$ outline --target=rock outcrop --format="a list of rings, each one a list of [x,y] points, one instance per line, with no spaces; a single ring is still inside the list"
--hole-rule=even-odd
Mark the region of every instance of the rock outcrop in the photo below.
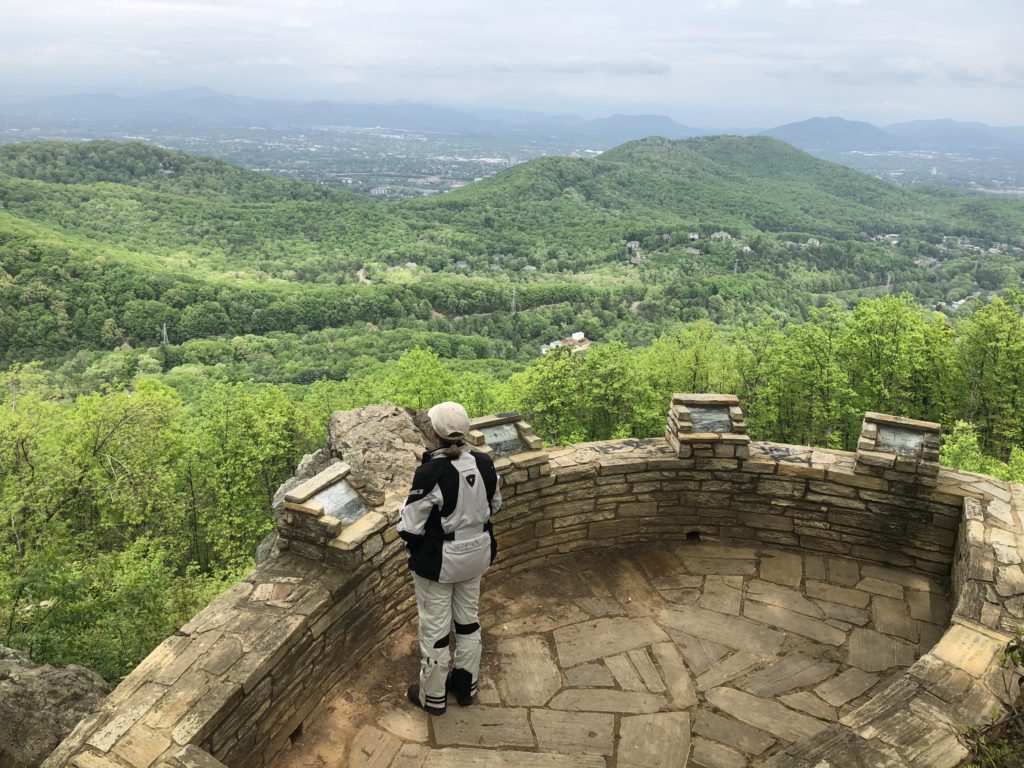
[[[353,484],[361,488],[360,493],[372,504],[382,504],[386,490],[400,486],[405,487],[413,475],[423,453],[430,446],[421,428],[417,426],[417,413],[391,404],[364,407],[332,413],[329,429],[331,454],[350,465]]]
[[[97,709],[110,690],[110,686],[95,672],[75,665],[60,669],[45,665],[37,665],[17,651],[0,646],[0,768],[37,768],[47,756],[74,728],[81,719]]]

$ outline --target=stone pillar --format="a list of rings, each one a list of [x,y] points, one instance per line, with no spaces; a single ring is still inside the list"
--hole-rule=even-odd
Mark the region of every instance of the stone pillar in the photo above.
[[[750,438],[746,433],[745,416],[738,397],[730,394],[673,394],[665,437],[681,460],[692,462],[693,466],[713,468],[737,468],[740,462],[748,458]]]
[[[381,527],[386,520],[386,515],[371,509],[371,504],[362,493],[365,488],[347,463],[336,461],[319,473],[296,486],[287,492],[275,516],[281,541],[279,547],[311,559],[348,567],[358,564],[358,549],[375,529]]]
[[[935,487],[939,470],[940,424],[873,412],[867,412],[864,417],[861,434],[858,444],[854,471],[858,474],[873,475],[891,481]]]

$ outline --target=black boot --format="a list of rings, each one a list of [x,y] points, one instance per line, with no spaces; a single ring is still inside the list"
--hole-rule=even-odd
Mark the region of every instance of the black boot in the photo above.
[[[426,705],[420,703],[420,686],[418,683],[410,686],[407,691],[407,695],[410,702],[423,709],[430,714],[437,716],[445,714],[446,708],[445,706],[438,707]]]
[[[469,706],[473,703],[472,684],[472,679],[471,675],[467,670],[461,669],[454,669],[449,672],[446,681],[446,690],[454,694],[460,706]]]

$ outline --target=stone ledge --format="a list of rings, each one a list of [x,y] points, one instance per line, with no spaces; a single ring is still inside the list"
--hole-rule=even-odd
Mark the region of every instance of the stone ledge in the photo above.
[[[328,545],[341,550],[350,551],[357,548],[371,535],[378,532],[387,522],[387,518],[379,512],[369,511],[353,523],[344,527],[341,531]]]
[[[913,428],[922,431],[938,433],[942,426],[938,423],[879,413],[875,412],[866,412],[863,420],[873,423]]]
[[[310,479],[303,482],[286,494],[285,501],[300,504],[306,501],[317,493],[325,488],[346,477],[351,472],[351,467],[343,462],[335,462]]]

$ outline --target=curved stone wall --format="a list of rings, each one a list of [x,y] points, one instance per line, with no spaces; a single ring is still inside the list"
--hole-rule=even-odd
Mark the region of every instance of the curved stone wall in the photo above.
[[[497,460],[506,505],[494,522],[500,548],[495,570],[527,568],[585,549],[656,540],[695,538],[761,543],[858,558],[882,566],[901,568],[909,585],[923,572],[951,577],[954,609],[947,634],[893,685],[817,737],[771,758],[769,766],[847,765],[858,754],[864,765],[954,766],[963,752],[956,739],[957,728],[981,722],[1008,699],[1008,682],[997,657],[1024,615],[1024,574],[1020,562],[1024,489],[980,476],[943,469],[929,483],[908,482],[905,475],[882,476],[858,471],[856,454],[767,443],[750,443],[746,458],[682,458],[670,438],[603,442],[519,454]],[[415,606],[403,550],[393,528],[406,486],[388,490],[382,505],[339,533],[314,519],[284,521],[288,532],[284,551],[212,603],[154,651],[113,693],[100,711],[82,723],[45,763],[46,768],[255,767],[272,764],[318,703],[380,640],[414,618]]]

